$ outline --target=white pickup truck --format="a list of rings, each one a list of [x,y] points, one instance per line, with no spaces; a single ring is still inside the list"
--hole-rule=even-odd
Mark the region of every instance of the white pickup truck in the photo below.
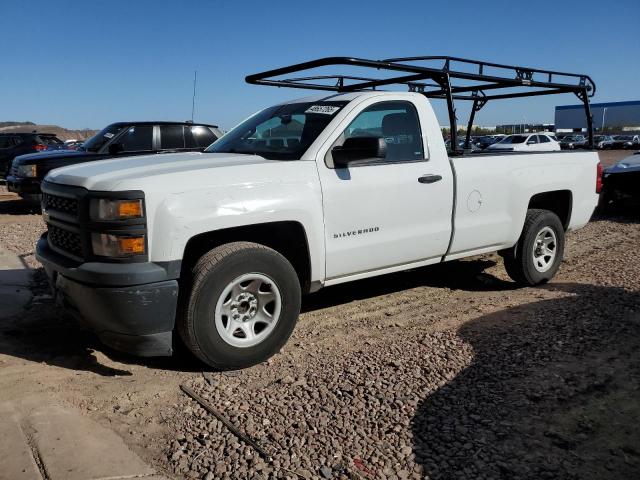
[[[247,119],[201,153],[182,153],[121,158],[66,167],[50,172],[43,184],[43,215],[49,229],[37,244],[37,258],[42,262],[61,301],[87,321],[105,343],[117,349],[143,355],[171,355],[174,329],[197,357],[214,368],[234,369],[261,362],[279,350],[290,336],[299,314],[302,294],[344,282],[496,251],[503,254],[508,275],[523,285],[535,285],[552,279],[562,260],[566,232],[586,225],[598,201],[599,165],[597,153],[583,150],[574,152],[449,155],[430,101],[418,92],[357,91],[295,100],[267,108]]]

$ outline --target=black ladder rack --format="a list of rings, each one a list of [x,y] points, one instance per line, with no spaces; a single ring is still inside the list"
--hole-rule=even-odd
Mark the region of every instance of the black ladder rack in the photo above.
[[[421,93],[426,97],[446,100],[449,114],[452,154],[459,154],[457,143],[457,121],[454,100],[464,100],[473,102],[466,135],[465,148],[469,148],[471,130],[475,115],[488,101],[515,98],[566,93],[573,93],[583,102],[587,123],[589,147],[593,149],[593,125],[589,102],[589,98],[595,94],[596,86],[592,79],[587,75],[500,64],[447,56],[419,56],[377,60],[371,60],[347,57],[326,57],[246,76],[246,81],[251,84],[328,91],[344,93],[360,91],[375,90],[379,87],[391,85],[406,85],[409,91]],[[330,66],[362,67],[379,74],[374,77],[367,77],[337,74],[284,78],[276,78],[295,73]],[[493,93],[500,89],[509,90],[502,93]],[[380,76],[381,72],[393,75]]]

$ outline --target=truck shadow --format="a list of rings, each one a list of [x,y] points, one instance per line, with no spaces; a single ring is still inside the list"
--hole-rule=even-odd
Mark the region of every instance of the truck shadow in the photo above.
[[[463,478],[558,478],[575,479],[634,478],[640,470],[640,433],[636,427],[640,412],[640,363],[640,293],[618,288],[609,288],[580,284],[550,284],[544,288],[571,294],[563,297],[519,306],[484,316],[461,327],[457,334],[474,348],[474,357],[471,363],[451,380],[420,402],[412,422],[413,452],[425,478],[436,479]]]
[[[43,303],[33,305],[20,315],[0,321],[0,354],[55,366],[75,371],[87,371],[102,376],[131,376],[132,372],[126,368],[130,365],[140,365],[148,368],[186,372],[201,372],[204,368],[202,364],[178,347],[178,354],[171,357],[141,358],[115,351],[100,342],[96,334],[82,326],[78,321],[48,300]]]
[[[625,224],[636,224],[640,223],[640,208],[637,206],[619,205],[621,206],[611,207],[606,210],[600,209],[594,214],[590,221],[595,222],[608,221]]]
[[[187,372],[198,372],[207,368],[184,349],[176,335],[174,357],[142,358],[117,352],[102,344],[94,333],[86,329],[62,309],[55,306],[52,299],[48,297],[48,282],[41,268],[35,272],[32,287],[36,300],[21,314],[0,321],[0,353],[37,362],[42,362],[73,370],[86,370],[103,376],[132,375],[122,365],[141,365],[148,368]],[[478,259],[469,261],[457,261],[359,281],[327,288],[305,297],[301,311],[306,312],[350,302],[356,299],[364,299],[422,286],[451,289],[461,289],[473,291],[492,290],[508,290],[517,288],[514,283],[501,280],[483,272],[497,263],[493,260]],[[112,361],[117,363],[117,367],[108,365]]]
[[[0,214],[7,215],[23,215],[40,214],[41,210],[39,204],[25,201],[17,197],[14,199],[7,199],[0,201]]]
[[[181,361],[170,358],[154,359],[139,359],[113,351],[102,344],[94,333],[82,327],[77,320],[55,305],[50,295],[46,276],[42,268],[32,272],[30,287],[33,297],[23,310],[17,309],[18,313],[0,316],[0,354],[60,367],[76,371],[87,371],[103,376],[128,376],[133,374],[121,364],[146,364],[150,367],[190,371],[199,371],[203,367],[190,360]],[[8,287],[12,285],[9,271],[0,276],[0,286]],[[12,295],[15,302],[20,300],[17,295]]]
[[[486,256],[470,260],[453,261],[415,269],[356,281],[325,288],[316,293],[303,297],[302,312],[307,312],[341,304],[419,287],[428,287],[470,291],[506,291],[520,288],[514,282],[502,280],[484,271],[498,264],[498,256]]]

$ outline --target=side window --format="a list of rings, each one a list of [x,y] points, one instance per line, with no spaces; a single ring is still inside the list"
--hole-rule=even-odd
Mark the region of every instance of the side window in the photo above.
[[[540,144],[541,143],[550,143],[550,138],[545,135],[539,135]]]
[[[185,138],[186,148],[206,148],[217,139],[213,132],[208,127],[202,126],[190,126],[185,128]]]
[[[181,125],[161,125],[160,127],[161,149],[185,149],[184,127]]]
[[[528,138],[527,143],[530,144],[537,144],[539,143],[537,135],[532,135]]]
[[[138,125],[129,127],[116,141],[123,144],[125,152],[152,150],[153,125]]]
[[[13,144],[17,146],[23,143],[23,141],[22,137],[13,137]]]
[[[13,146],[12,138],[7,136],[0,136],[0,148],[9,148]]]
[[[384,138],[387,146],[387,153],[385,159],[373,159],[369,162],[365,161],[364,164],[414,161],[424,160],[424,152],[420,126],[417,112],[415,108],[410,102],[398,101],[394,102],[382,102],[367,108],[355,118],[343,133],[341,143],[348,138],[359,137],[367,137]]]

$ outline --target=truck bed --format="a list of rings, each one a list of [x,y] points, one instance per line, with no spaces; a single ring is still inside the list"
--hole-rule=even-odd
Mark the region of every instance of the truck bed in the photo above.
[[[499,156],[529,155],[561,154],[568,154],[589,152],[593,152],[597,153],[597,150],[593,149],[578,149],[574,150],[546,151],[523,152],[523,151],[493,150],[485,150],[473,152],[469,151],[465,151],[453,156],[449,154],[449,157],[453,159],[463,157],[476,157]]]
[[[548,192],[559,192],[570,197],[571,208],[566,219],[562,219],[566,229],[579,228],[588,222],[599,199],[595,191],[598,154],[594,151],[561,151],[557,152],[496,152],[449,157],[456,180],[455,192],[454,236],[447,259],[459,258],[464,256],[498,250],[515,244],[522,230],[524,219],[523,213],[530,207],[526,203],[533,197]]]

